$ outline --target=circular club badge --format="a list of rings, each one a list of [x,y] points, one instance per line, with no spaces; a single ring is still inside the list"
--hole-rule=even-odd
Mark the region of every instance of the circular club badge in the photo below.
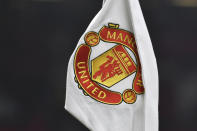
[[[144,88],[142,79],[141,74],[141,67],[138,54],[134,36],[131,32],[121,29],[120,30],[118,24],[109,23],[108,26],[102,27],[98,33],[91,31],[86,34],[84,38],[85,44],[81,44],[78,48],[75,54],[74,62],[75,80],[78,84],[79,88],[83,90],[85,96],[89,96],[97,101],[105,104],[116,105],[120,104],[124,101],[127,104],[131,104],[135,103],[137,99],[137,95],[144,94]],[[94,59],[90,61],[91,52],[93,47],[97,47],[99,45],[100,41],[102,41],[107,44],[113,43],[117,44],[111,48]],[[110,88],[134,73],[135,73],[135,77],[131,83],[130,87],[122,92],[118,92],[110,90]],[[136,64],[134,61],[126,49],[126,48],[130,50],[134,55],[136,59]]]

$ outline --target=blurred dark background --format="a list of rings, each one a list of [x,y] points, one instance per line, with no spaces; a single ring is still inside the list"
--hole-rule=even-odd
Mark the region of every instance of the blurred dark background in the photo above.
[[[101,9],[102,4],[102,0],[7,0],[0,2],[1,12],[0,30],[2,35],[0,41],[0,121],[0,131],[89,131],[83,125],[64,110],[66,76],[67,62],[80,37],[97,12]],[[160,77],[160,131],[197,131],[197,85],[197,22],[197,0],[140,0],[143,11],[152,40],[155,53],[157,58]]]

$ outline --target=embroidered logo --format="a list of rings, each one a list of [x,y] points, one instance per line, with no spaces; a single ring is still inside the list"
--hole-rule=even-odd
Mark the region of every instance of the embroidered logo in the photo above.
[[[134,36],[133,33],[127,31],[119,28],[118,24],[109,23],[108,26],[104,26],[98,33],[92,31],[87,33],[84,38],[86,44],[81,44],[78,48],[75,54],[74,65],[75,76],[75,80],[78,84],[80,89],[82,89],[85,95],[90,97],[102,103],[106,104],[117,105],[122,103],[122,101],[128,104],[132,104],[136,102],[137,96],[144,93],[144,89],[141,74],[141,67],[138,54]],[[124,90],[124,92],[117,92],[110,90],[116,84],[128,77],[135,73],[135,78],[134,76],[133,84],[131,84],[129,89]],[[116,44],[112,48],[101,54],[92,60],[90,60],[91,50],[96,48],[100,41],[103,41],[106,45],[111,43]],[[129,49],[134,55],[136,59],[136,64],[128,52]]]

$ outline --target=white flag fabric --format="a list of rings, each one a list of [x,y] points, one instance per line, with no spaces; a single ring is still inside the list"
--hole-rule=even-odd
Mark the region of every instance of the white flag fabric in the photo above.
[[[76,48],[69,61],[67,73],[66,96],[65,109],[92,131],[158,131],[158,73],[156,61],[151,41],[149,35],[138,0],[104,0],[102,9],[100,11],[93,20],[79,41]]]

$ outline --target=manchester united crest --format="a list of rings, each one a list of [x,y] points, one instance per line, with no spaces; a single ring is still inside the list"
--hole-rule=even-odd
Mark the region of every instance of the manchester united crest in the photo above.
[[[141,67],[138,54],[134,36],[131,32],[121,29],[120,30],[118,24],[109,23],[108,26],[104,26],[98,33],[92,31],[87,33],[84,38],[85,43],[80,45],[76,52],[74,62],[75,80],[78,84],[80,89],[84,92],[84,95],[88,96],[102,103],[106,104],[117,105],[122,103],[123,101],[128,104],[132,104],[136,102],[137,96],[144,93],[144,89],[141,74]],[[104,52],[103,52],[96,57],[90,60],[92,50],[96,50],[101,40],[104,43],[113,45],[111,48]],[[127,84],[128,88],[121,92],[110,90],[118,83],[123,82],[126,78],[132,76],[130,75],[135,75],[133,81]],[[131,55],[131,51],[135,58],[135,62]]]

